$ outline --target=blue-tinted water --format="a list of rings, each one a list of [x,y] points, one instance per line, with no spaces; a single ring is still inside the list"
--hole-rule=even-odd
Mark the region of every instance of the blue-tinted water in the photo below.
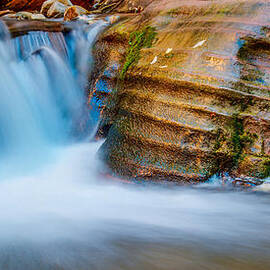
[[[102,168],[95,155],[101,143],[88,143],[87,140],[95,127],[94,121],[89,125],[84,125],[84,131],[79,128],[85,113],[93,115],[92,111],[87,111],[84,87],[91,62],[91,48],[98,32],[105,25],[101,23],[83,33],[75,32],[66,38],[60,34],[31,33],[27,36],[11,41],[3,26],[0,44],[0,215],[0,270],[95,270],[120,269],[124,270],[161,269],[167,270],[192,269],[269,269],[270,265],[270,218],[269,197],[267,193],[222,191],[214,186],[209,186],[166,188],[146,186],[123,186],[106,179],[99,174]],[[81,131],[86,136],[77,136]]]

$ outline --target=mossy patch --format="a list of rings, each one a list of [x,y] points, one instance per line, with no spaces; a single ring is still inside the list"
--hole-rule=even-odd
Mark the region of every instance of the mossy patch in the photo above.
[[[153,27],[149,26],[147,26],[141,30],[133,32],[130,34],[129,45],[129,49],[128,49],[124,64],[119,76],[120,80],[124,80],[127,72],[129,68],[137,64],[140,58],[140,53],[142,48],[148,48],[152,47],[154,41],[155,41],[157,33]]]
[[[238,172],[249,177],[254,177],[260,179],[264,179],[270,176],[270,158],[268,157],[260,157],[252,155],[247,155],[239,164]]]
[[[263,171],[262,178],[265,178],[270,177],[270,160],[269,158],[263,162]]]
[[[251,133],[244,130],[243,121],[244,120],[240,118],[239,114],[233,114],[231,122],[230,120],[229,128],[231,131],[231,135],[228,140],[228,144],[230,148],[230,154],[232,161],[232,169],[234,169],[238,167],[239,161],[243,159],[245,155],[244,150],[245,148],[249,147],[253,144],[255,139],[257,138],[257,134],[251,134]]]
[[[216,143],[214,144],[213,151],[215,154],[215,159],[212,166],[209,169],[209,173],[212,174],[220,173],[225,171],[229,172],[238,168],[239,162],[243,160],[245,156],[245,149],[253,144],[257,136],[256,134],[252,134],[244,130],[243,119],[240,118],[239,114],[234,114],[229,122],[227,127],[218,130],[216,136]],[[270,173],[270,167],[269,170]]]
[[[246,137],[244,137],[244,132],[243,123],[241,119],[239,118],[237,114],[234,114],[231,122],[232,134],[230,140],[230,141],[232,148],[232,156],[233,166],[237,166],[240,158],[241,158],[244,146],[245,146]]]

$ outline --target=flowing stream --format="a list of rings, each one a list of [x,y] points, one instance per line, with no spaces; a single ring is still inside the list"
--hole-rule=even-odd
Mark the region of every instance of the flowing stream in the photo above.
[[[91,48],[98,33],[105,27],[106,23],[97,22],[87,29],[77,30],[64,37],[61,33],[49,33],[36,32],[11,40],[5,26],[1,24],[0,39],[0,184],[0,270],[113,270],[120,269],[125,270],[162,269],[166,270],[193,269],[270,269],[270,199],[268,194],[260,191],[238,192],[227,190],[215,184],[203,185],[195,187],[176,187],[170,188],[151,186],[125,185],[112,183],[102,178],[98,172],[103,169],[96,157],[96,153],[101,143],[88,143],[89,139],[97,124],[97,112],[88,110],[84,90],[91,61]]]

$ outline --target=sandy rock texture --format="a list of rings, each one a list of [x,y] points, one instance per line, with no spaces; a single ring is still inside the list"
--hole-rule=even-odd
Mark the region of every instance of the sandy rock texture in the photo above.
[[[113,27],[100,38],[98,55],[106,55],[107,63],[105,73],[101,73],[100,78],[114,89],[100,129],[100,134],[104,134],[106,140],[100,153],[110,172],[114,174],[135,179],[151,179],[190,182],[204,181],[214,174],[227,172],[232,175],[264,178],[270,175],[270,41],[269,8],[268,1],[192,1],[154,0],[143,6],[143,12],[128,17]],[[151,46],[141,46],[149,36],[146,32],[147,26],[155,33],[155,38]],[[114,74],[107,71],[116,66],[119,72]]]

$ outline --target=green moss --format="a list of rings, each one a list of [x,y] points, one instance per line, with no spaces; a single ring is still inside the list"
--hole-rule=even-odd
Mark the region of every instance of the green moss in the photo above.
[[[232,148],[233,152],[232,150],[233,165],[236,166],[238,165],[238,162],[242,154],[242,153],[244,147],[244,143],[243,145],[241,138],[242,137],[244,132],[243,125],[242,121],[239,119],[238,115],[234,115],[233,118],[231,125],[232,125],[232,135],[230,141],[231,139]]]
[[[244,131],[243,120],[239,116],[239,114],[234,114],[228,125],[225,129],[217,129],[216,139],[215,143],[213,147],[213,152],[215,153],[215,157],[211,165],[208,169],[209,173],[209,176],[215,174],[219,174],[225,171],[229,172],[237,168],[240,161],[244,159],[245,155],[245,148],[252,145],[257,135]],[[270,166],[269,171],[270,173]]]
[[[155,32],[155,28],[151,27],[152,26],[147,26],[140,31],[136,31],[132,33],[131,33],[129,41],[129,47],[125,60],[125,62],[122,69],[120,73],[120,80],[124,80],[127,72],[130,67],[137,64],[140,58],[140,53],[142,48],[148,48],[152,47],[152,45],[156,37],[157,33]]]
[[[263,159],[258,162],[255,162],[253,168],[251,165],[250,174],[253,178],[254,177],[262,179],[264,179],[268,177],[270,177],[270,158],[268,157],[266,158],[261,158]]]
[[[220,129],[217,130],[215,143],[213,149],[213,150],[215,153],[222,147],[222,143],[225,141],[223,131],[222,133],[222,129],[218,128]]]
[[[265,149],[264,151],[265,147],[265,143],[264,139],[262,139],[261,148],[261,154],[262,156],[265,155]]]
[[[257,136],[256,134],[252,134],[248,132],[244,132],[243,121],[244,120],[240,119],[238,114],[234,114],[231,123],[231,128],[232,132],[231,134],[230,143],[232,150],[231,154],[232,158],[232,164],[234,169],[238,166],[239,161],[243,159],[244,155],[243,151],[245,147],[249,146],[253,144],[254,140]]]
[[[264,170],[263,174],[263,178],[266,178],[270,176],[270,159],[267,159],[263,164]]]
[[[207,178],[211,177],[212,175],[216,174],[220,175],[222,172],[227,171],[230,166],[231,162],[230,160],[223,151],[224,151],[224,146],[226,149],[226,136],[223,129],[219,128],[216,133],[216,137],[215,142],[213,146],[213,150],[214,156],[212,162],[210,162],[207,168]]]

